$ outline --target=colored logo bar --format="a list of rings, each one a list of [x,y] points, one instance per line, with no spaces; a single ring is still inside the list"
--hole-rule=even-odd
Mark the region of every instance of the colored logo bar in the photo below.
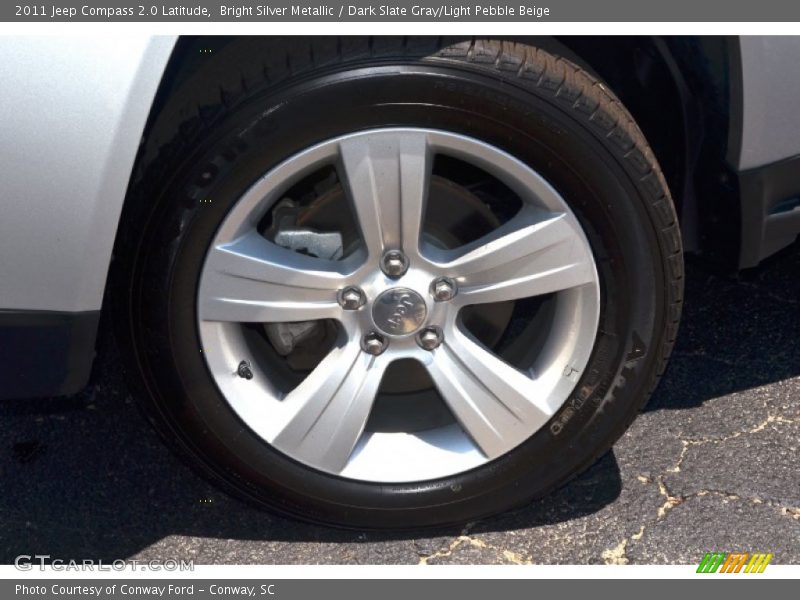
[[[710,552],[705,554],[697,569],[696,573],[763,573],[765,569],[773,557],[773,553],[736,553]]]

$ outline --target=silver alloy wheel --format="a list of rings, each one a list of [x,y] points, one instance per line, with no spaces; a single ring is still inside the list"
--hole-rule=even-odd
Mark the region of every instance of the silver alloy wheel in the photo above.
[[[203,266],[197,298],[198,320],[203,356],[219,389],[241,419],[265,441],[292,458],[311,467],[343,477],[374,482],[422,481],[467,471],[503,455],[539,431],[567,400],[589,359],[597,332],[600,306],[598,277],[590,246],[576,218],[561,196],[535,171],[500,149],[469,137],[436,130],[395,128],[366,131],[331,139],[290,157],[255,183],[233,207],[217,231]],[[359,225],[364,249],[339,260],[316,259],[273,244],[257,231],[258,224],[292,184],[326,164],[335,166]],[[458,248],[446,251],[424,241],[421,234],[433,158],[438,154],[450,156],[485,170],[508,186],[522,200],[523,208],[494,232]],[[513,300],[553,293],[557,299],[547,338],[529,371],[519,371],[476,341],[460,322],[459,310],[465,306]],[[243,323],[292,322],[332,318],[340,323],[340,337],[332,350],[297,387],[285,394],[252,356],[244,337]],[[365,426],[387,365],[399,359],[414,359],[424,365],[457,423],[415,432],[365,432]],[[407,271],[394,279],[385,273],[384,256],[398,251],[407,262]],[[340,293],[351,285],[364,293],[365,303],[353,311],[340,305]],[[440,301],[434,296],[441,281],[452,282],[452,298]],[[241,378],[236,371],[243,360],[251,364],[253,379]],[[383,340],[374,354],[364,344],[368,336]]]

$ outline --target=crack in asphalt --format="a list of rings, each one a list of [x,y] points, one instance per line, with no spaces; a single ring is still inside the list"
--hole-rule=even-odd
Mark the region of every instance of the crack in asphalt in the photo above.
[[[795,423],[795,420],[787,418],[781,415],[768,415],[766,419],[751,429],[742,431],[738,431],[728,435],[720,437],[680,439],[685,448],[696,445],[723,443],[745,435],[755,434],[765,430],[770,424],[790,424]],[[672,472],[679,472],[682,461],[685,453],[682,452],[679,462]]]
[[[682,445],[682,449],[675,466],[666,471],[670,473],[680,473],[685,458],[690,448],[694,446],[700,446],[708,444],[719,444],[727,442],[745,435],[755,434],[765,430],[768,425],[775,424],[792,424],[796,421],[779,415],[769,415],[766,419],[751,429],[742,431],[738,431],[728,435],[717,437],[679,439]],[[644,482],[648,479],[639,476],[640,481]]]
[[[628,564],[629,560],[627,553],[629,544],[641,540],[648,526],[664,519],[671,510],[691,499],[712,496],[722,497],[728,500],[764,504],[776,509],[780,514],[800,521],[800,507],[786,506],[776,502],[756,497],[744,497],[736,493],[722,490],[703,489],[687,494],[673,494],[664,480],[668,473],[680,473],[690,447],[708,444],[722,444],[746,435],[761,433],[770,425],[791,424],[797,422],[781,415],[768,415],[766,419],[749,429],[717,437],[678,439],[682,444],[681,451],[673,467],[669,468],[664,472],[653,477],[637,474],[637,480],[646,485],[656,484],[660,493],[664,498],[664,503],[658,507],[655,518],[642,523],[638,532],[621,540],[616,546],[602,551],[601,557],[606,564]]]
[[[430,561],[445,558],[451,556],[457,549],[465,544],[483,550],[490,550],[494,552],[498,558],[502,557],[508,563],[520,565],[533,564],[531,558],[525,555],[506,548],[501,548],[469,534],[470,530],[475,526],[475,523],[470,523],[462,530],[461,534],[432,554],[419,554],[419,565],[431,565]]]

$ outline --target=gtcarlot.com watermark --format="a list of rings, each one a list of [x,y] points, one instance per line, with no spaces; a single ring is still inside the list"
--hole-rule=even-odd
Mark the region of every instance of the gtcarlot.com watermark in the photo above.
[[[22,571],[29,571],[35,569],[43,571],[47,569],[54,571],[115,571],[119,572],[130,571],[162,571],[173,572],[194,571],[194,560],[177,560],[173,559],[138,561],[134,559],[106,561],[90,559],[74,560],[52,559],[51,555],[36,554],[27,556],[23,554],[16,557],[14,561],[15,568]]]

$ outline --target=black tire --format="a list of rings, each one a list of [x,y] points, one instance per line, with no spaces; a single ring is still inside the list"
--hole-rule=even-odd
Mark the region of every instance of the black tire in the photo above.
[[[680,236],[672,200],[656,160],[633,119],[609,89],[574,64],[525,44],[480,40],[458,42],[424,39],[248,39],[226,45],[176,91],[154,126],[127,204],[116,251],[114,298],[120,340],[145,411],[164,437],[197,467],[225,489],[271,509],[311,521],[358,528],[403,528],[459,523],[520,506],[552,491],[605,453],[630,424],[659,381],[675,338],[681,309],[683,266]],[[535,168],[562,194],[582,223],[593,250],[601,282],[600,329],[591,358],[571,397],[547,426],[511,452],[482,467],[453,477],[416,484],[385,485],[347,480],[305,467],[268,446],[243,425],[218,391],[200,353],[194,306],[199,270],[209,242],[225,213],[249,185],[281,160],[314,143],[349,132],[388,125],[432,127],[462,133],[498,146]]]

